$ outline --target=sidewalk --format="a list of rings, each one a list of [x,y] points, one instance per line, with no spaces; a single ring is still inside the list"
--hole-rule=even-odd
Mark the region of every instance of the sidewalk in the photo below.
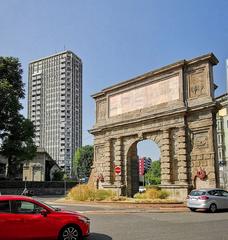
[[[185,204],[183,203],[142,203],[120,202],[75,202],[71,200],[59,199],[55,201],[48,201],[48,198],[46,202],[46,203],[52,205],[65,206],[74,207],[72,206],[79,207],[92,208],[96,208],[96,210],[91,210],[89,209],[82,212],[87,213],[139,213],[145,212],[150,213],[154,213],[158,212],[161,213],[165,213],[170,212],[168,213],[183,212],[187,212],[189,211]]]

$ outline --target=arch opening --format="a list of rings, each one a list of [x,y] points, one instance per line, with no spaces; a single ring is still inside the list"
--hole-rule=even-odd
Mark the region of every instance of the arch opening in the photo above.
[[[127,156],[127,195],[133,197],[141,188],[140,186],[160,184],[160,178],[161,174],[160,165],[160,157],[161,159],[160,149],[158,145],[155,141],[146,139],[148,140],[140,140],[133,143],[129,149]]]

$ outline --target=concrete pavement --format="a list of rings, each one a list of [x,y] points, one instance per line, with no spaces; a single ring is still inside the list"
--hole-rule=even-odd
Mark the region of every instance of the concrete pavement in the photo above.
[[[149,212],[154,213],[158,212],[162,213],[171,212],[187,212],[189,211],[185,204],[183,203],[142,203],[120,202],[75,202],[71,200],[67,200],[63,198],[58,198],[38,197],[37,199],[55,207],[65,208],[66,207],[74,209],[79,209],[80,212],[87,213],[144,213],[142,212],[151,213]]]

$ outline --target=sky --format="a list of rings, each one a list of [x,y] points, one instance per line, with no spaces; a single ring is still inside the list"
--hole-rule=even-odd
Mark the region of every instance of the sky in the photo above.
[[[226,90],[226,80],[225,61],[228,57],[228,0],[190,0],[83,0],[0,0],[0,55],[18,57],[24,70],[23,79],[27,91],[28,66],[29,62],[65,50],[71,50],[83,60],[83,145],[93,144],[93,138],[87,131],[93,127],[95,120],[95,103],[91,96],[105,88],[120,82],[156,69],[183,59],[189,59],[212,52],[219,60],[219,64],[214,67],[214,80],[217,85],[216,96],[223,94]],[[159,150],[154,150],[151,154],[152,145],[146,141],[144,145],[140,143],[139,155],[143,154],[156,159],[159,159]],[[24,107],[23,114],[27,117],[27,97],[22,101]]]

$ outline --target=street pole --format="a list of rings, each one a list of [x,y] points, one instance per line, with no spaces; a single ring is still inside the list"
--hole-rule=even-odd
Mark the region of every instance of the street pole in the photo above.
[[[26,185],[27,180],[27,176],[25,176],[25,189],[27,189],[27,183]]]
[[[143,175],[143,186],[145,186],[145,175]]]
[[[65,173],[64,176],[64,194],[66,197],[66,191],[67,193],[66,188],[66,179],[67,177]]]
[[[66,197],[66,180],[64,180],[64,194]]]
[[[118,194],[117,193],[118,200],[121,194],[121,179],[119,179],[118,182],[118,192],[117,190]],[[119,177],[120,177],[120,176],[119,175]]]

